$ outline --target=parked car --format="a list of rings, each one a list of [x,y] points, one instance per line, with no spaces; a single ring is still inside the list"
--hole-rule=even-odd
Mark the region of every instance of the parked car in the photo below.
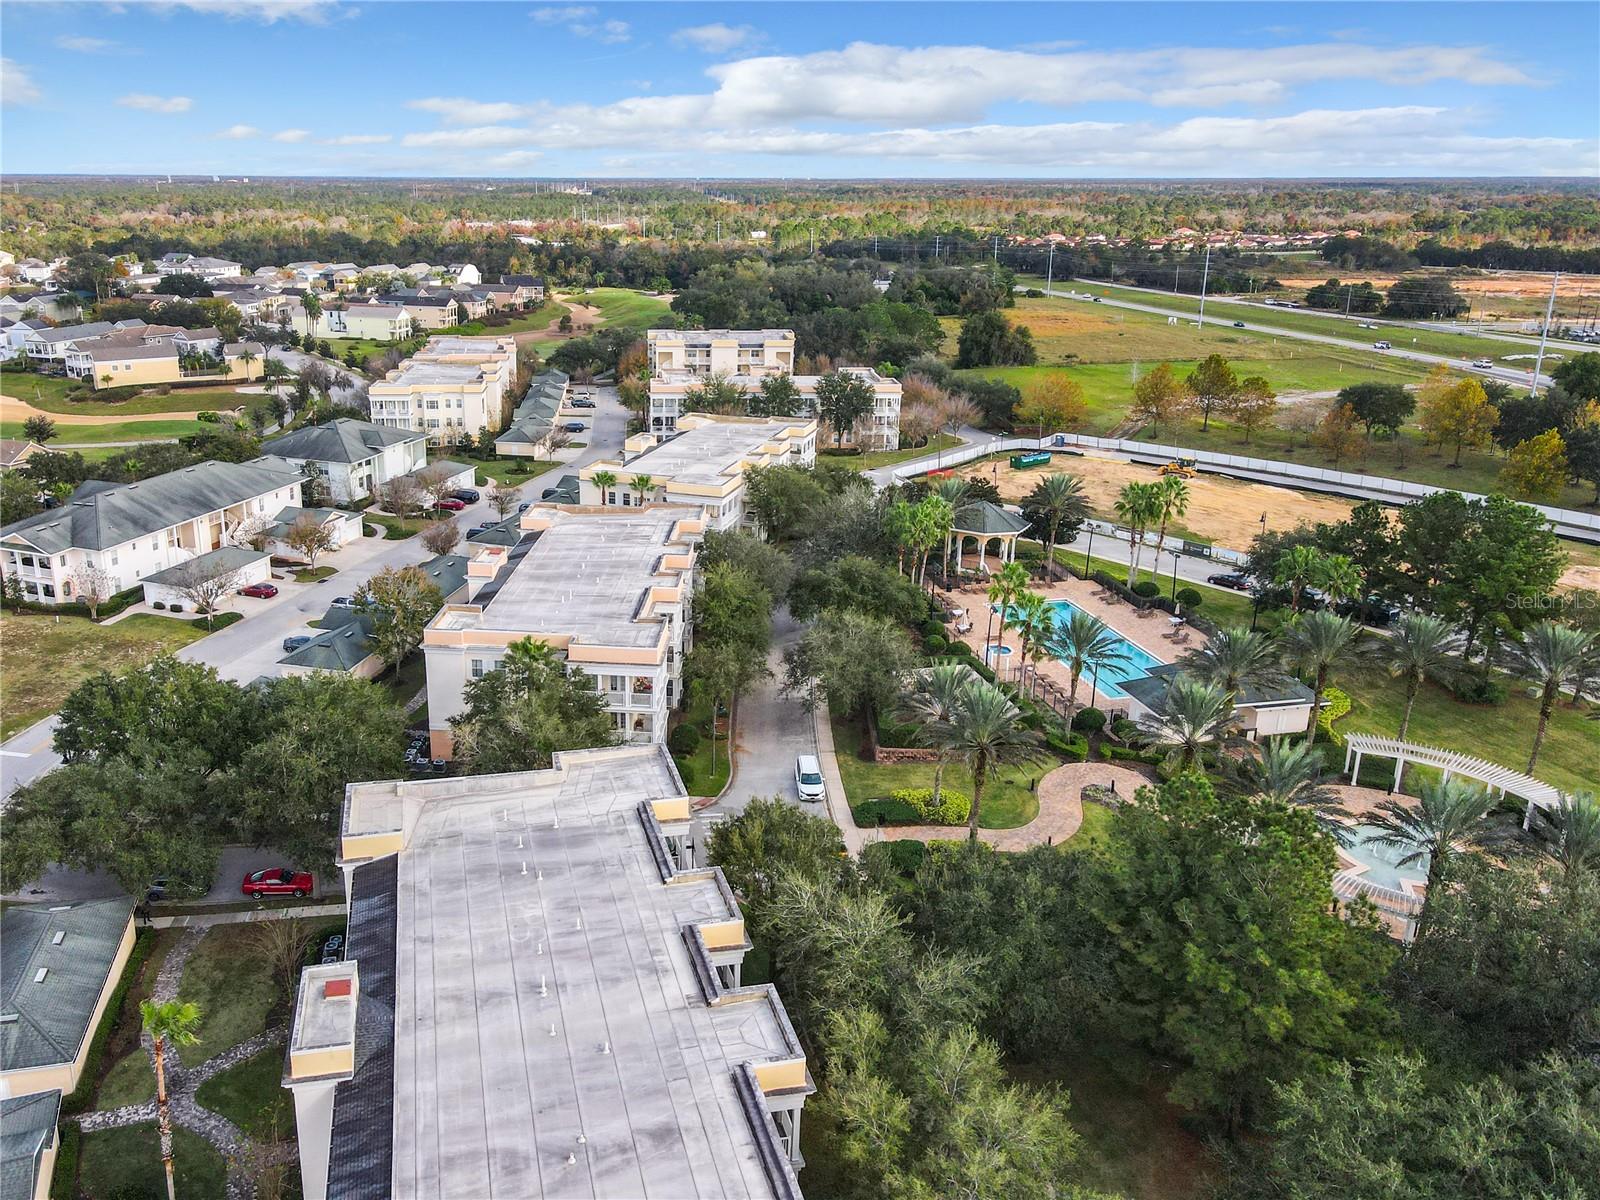
[[[541,495],[541,500],[546,500],[557,494],[562,489],[552,486],[542,490]],[[524,510],[528,505],[523,505]]]
[[[1102,303],[1102,298],[1098,297],[1092,297],[1092,302],[1097,303]]]
[[[813,755],[801,755],[796,758],[795,777],[797,792],[802,801],[821,801],[825,796],[825,786],[818,759]]]
[[[245,876],[241,888],[244,895],[253,897],[277,895],[291,895],[298,898],[311,894],[314,890],[314,876],[310,873],[283,867],[258,870]]]
[[[279,589],[271,583],[261,582],[245,586],[239,589],[239,595],[255,598],[272,598],[279,594]]]
[[[523,502],[518,505],[517,512],[520,514],[526,512],[529,507],[531,507],[531,502]],[[547,489],[541,498],[545,498],[556,489]]]
[[[1492,360],[1488,358],[1478,358],[1471,365],[1476,369],[1488,370],[1493,368],[1494,364]]]
[[[1334,611],[1341,616],[1353,617],[1363,624],[1384,629],[1399,619],[1401,611],[1398,606],[1375,594],[1370,594],[1363,599],[1346,599],[1339,602],[1334,606]]]
[[[1392,349],[1391,343],[1386,340],[1378,340],[1373,343],[1374,349],[1381,350],[1388,350]]]
[[[468,504],[477,503],[481,498],[481,494],[477,489],[469,488],[461,488],[450,493],[451,497],[458,499]]]
[[[1232,324],[1234,328],[1241,328],[1241,329],[1246,327],[1245,322],[1241,321],[1234,321]]]
[[[454,512],[458,512],[463,510],[467,506],[465,502],[453,496],[448,496],[437,502],[436,509]]]
[[[285,653],[292,653],[305,645],[311,640],[311,636],[307,635],[297,635],[283,638],[282,646]]]
[[[573,408],[586,409],[592,409],[596,407],[594,400],[583,397],[574,397],[569,402],[569,406]]]
[[[573,433],[584,432],[587,428],[586,424],[580,421],[570,421],[565,423],[562,427],[566,432]]]
[[[330,602],[330,607],[352,608],[356,607],[354,599],[348,596],[341,596],[334,599]]]
[[[1207,577],[1207,583],[1214,585],[1239,591],[1249,591],[1251,586],[1248,576],[1239,572],[1214,573]]]

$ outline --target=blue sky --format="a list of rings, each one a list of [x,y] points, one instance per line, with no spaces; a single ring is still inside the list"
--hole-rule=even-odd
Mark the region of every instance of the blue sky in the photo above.
[[[174,0],[160,4],[8,0],[0,10],[4,105],[0,170],[11,173],[183,173],[335,175],[897,177],[1335,177],[1600,174],[1595,62],[1600,6],[1592,3],[1268,4],[712,4],[334,3],[317,0]]]

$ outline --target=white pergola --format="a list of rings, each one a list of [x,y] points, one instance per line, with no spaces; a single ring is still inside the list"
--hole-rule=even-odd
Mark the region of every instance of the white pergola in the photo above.
[[[1489,790],[1503,796],[1510,794],[1528,802],[1523,827],[1528,827],[1534,807],[1557,806],[1564,796],[1560,790],[1531,776],[1464,753],[1356,732],[1346,737],[1346,757],[1344,766],[1352,784],[1358,782],[1362,758],[1368,755],[1396,760],[1392,790],[1398,790],[1405,764],[1412,762],[1442,770],[1445,781],[1459,774],[1484,784]]]

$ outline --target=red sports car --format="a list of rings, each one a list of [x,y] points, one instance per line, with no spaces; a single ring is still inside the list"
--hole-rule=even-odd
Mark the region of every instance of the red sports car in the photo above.
[[[464,501],[453,497],[447,497],[438,501],[437,508],[454,512],[462,511],[467,505]]]
[[[314,878],[311,873],[298,871],[287,868],[270,868],[252,872],[244,878],[241,890],[245,896],[291,895],[298,898],[311,894],[314,889]]]
[[[245,586],[238,591],[240,595],[256,598],[274,598],[280,590],[272,583],[260,582]]]

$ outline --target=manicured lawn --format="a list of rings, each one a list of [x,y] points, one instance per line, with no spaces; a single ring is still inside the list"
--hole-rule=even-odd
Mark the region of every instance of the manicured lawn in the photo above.
[[[1507,702],[1494,706],[1467,705],[1456,700],[1446,691],[1428,683],[1419,695],[1408,733],[1409,740],[1477,756],[1521,772],[1526,765],[1538,714],[1538,703],[1525,695],[1526,685],[1513,688]],[[1555,707],[1534,775],[1562,789],[1594,789],[1600,754],[1600,722],[1585,719],[1589,708],[1577,709],[1563,703]],[[1352,697],[1352,712],[1334,726],[1339,733],[1366,732],[1392,737],[1398,730],[1405,699],[1403,686],[1376,668],[1339,676],[1335,683]]]
[[[266,1030],[270,1013],[285,1011],[268,967],[247,953],[250,925],[223,925],[208,931],[186,964],[178,993],[181,999],[197,1003],[202,1013],[199,1029],[200,1042],[179,1048],[178,1052],[185,1065],[193,1067]]]
[[[156,1124],[151,1123],[83,1135],[78,1185],[86,1200],[165,1200],[167,1192]],[[183,1128],[174,1128],[174,1156],[176,1194],[192,1198],[220,1198],[226,1194],[226,1165],[222,1157],[203,1139]]]
[[[291,1093],[281,1086],[283,1067],[283,1050],[273,1046],[210,1078],[197,1089],[196,1097],[202,1106],[227,1118],[246,1133],[260,1140],[285,1140],[294,1136],[294,1105]]]
[[[57,437],[51,445],[51,449],[61,449],[62,445],[163,440],[170,440],[216,426],[194,420],[155,420],[151,421],[109,421],[105,424],[58,426]],[[0,438],[21,439],[23,435],[21,421],[0,421]]]
[[[553,461],[530,459],[494,459],[490,460],[472,460],[477,469],[476,486],[485,488],[490,480],[507,487],[517,487],[560,464]]]
[[[1104,844],[1108,837],[1113,815],[1110,809],[1092,802],[1086,802],[1082,804],[1083,814],[1083,821],[1078,831],[1061,845],[1064,849],[1075,852],[1090,849]]]
[[[103,1079],[96,1094],[96,1108],[106,1110],[153,1101],[156,1097],[154,1070],[149,1056],[141,1046],[136,1046],[114,1064]],[[137,1004],[132,1007],[137,1022]]]
[[[66,404],[68,392],[77,392],[82,386],[78,380],[62,376],[43,375],[28,371],[0,370],[0,394],[24,401],[39,408],[59,412],[51,406]]]
[[[207,634],[203,624],[148,614],[134,614],[109,625],[97,625],[82,617],[9,612],[0,617],[0,668],[5,680],[0,692],[0,735],[8,736],[53,712],[78,684],[103,670],[117,672],[142,665],[164,652],[175,651]]]
[[[964,444],[961,438],[951,434],[940,434],[923,446],[915,448],[870,452],[844,460],[859,470],[867,471],[936,454],[942,449],[947,450]]]
[[[362,518],[365,523],[383,529],[385,538],[389,540],[403,540],[414,535],[431,523],[428,518],[412,518],[403,521],[396,517],[374,513],[369,510],[362,514]]]
[[[932,763],[874,764],[859,758],[862,736],[856,724],[833,719],[833,731],[839,769],[850,805],[876,798],[885,798],[895,789],[931,787],[934,771]],[[992,829],[1013,828],[1028,824],[1038,815],[1038,801],[1031,785],[1061,763],[1050,757],[1025,768],[1008,768],[986,784],[981,802],[980,827]],[[944,783],[970,794],[972,785],[970,774],[958,765],[945,770]]]
[[[697,700],[688,709],[683,723],[697,728],[702,735],[700,743],[693,755],[683,758],[674,756],[687,789],[691,795],[718,796],[727,784],[731,769],[731,748],[725,737],[719,736],[716,747],[716,768],[712,768],[711,713],[709,701]]]
[[[316,582],[330,577],[338,573],[338,568],[327,566],[322,566],[314,569],[308,568],[301,569],[294,572],[296,579],[302,583]]]
[[[600,324],[605,327],[624,326],[643,328],[671,323],[672,313],[669,304],[658,297],[627,289],[602,287],[580,294],[573,294],[567,298],[571,303],[598,307],[601,312]]]

